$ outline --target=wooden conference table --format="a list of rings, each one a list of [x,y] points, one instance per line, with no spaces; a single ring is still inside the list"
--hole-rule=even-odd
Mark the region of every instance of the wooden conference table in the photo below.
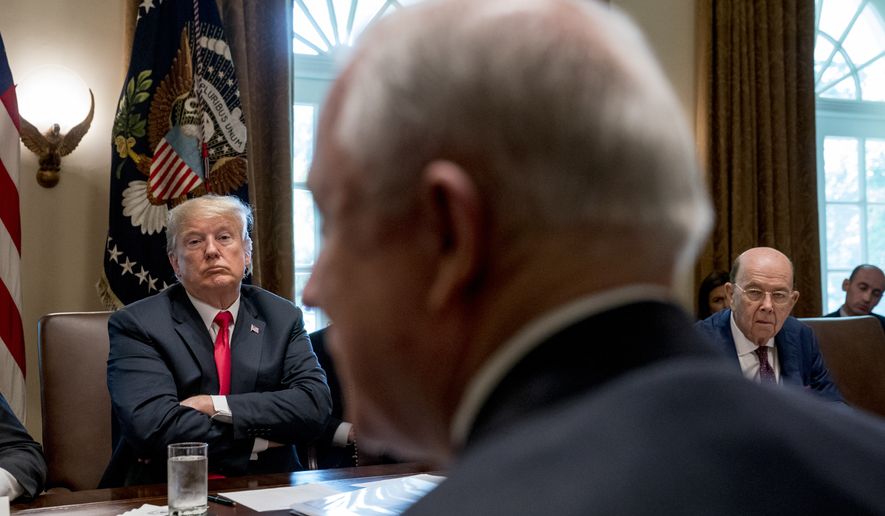
[[[66,515],[113,516],[140,507],[144,504],[166,505],[166,484],[43,494],[32,502],[11,504],[11,513],[23,515]],[[299,485],[327,481],[374,477],[393,477],[432,471],[430,466],[411,463],[407,464],[389,464],[337,469],[304,471],[285,474],[274,474],[210,480],[207,486],[210,494],[227,491],[235,491]],[[230,506],[221,505],[210,501],[208,515],[226,516],[230,515],[259,514],[271,516],[292,515],[288,510],[258,513],[242,505]]]

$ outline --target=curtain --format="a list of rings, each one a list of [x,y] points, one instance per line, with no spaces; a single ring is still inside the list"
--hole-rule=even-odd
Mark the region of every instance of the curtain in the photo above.
[[[255,217],[253,237],[253,283],[288,299],[294,297],[294,283],[291,133],[292,109],[290,99],[291,8],[287,0],[263,0],[259,2],[244,0],[217,0],[234,60],[240,87],[241,101],[246,118],[249,191]]]
[[[716,217],[711,239],[701,256],[696,272],[696,284],[713,269],[729,270],[734,258],[748,248],[759,246],[774,247],[789,256],[795,265],[795,288],[802,293],[793,314],[799,316],[818,316],[822,313],[816,172],[815,105],[813,73],[814,27],[814,2],[806,0],[746,0],[736,1],[698,0],[698,136],[701,160],[705,166]]]

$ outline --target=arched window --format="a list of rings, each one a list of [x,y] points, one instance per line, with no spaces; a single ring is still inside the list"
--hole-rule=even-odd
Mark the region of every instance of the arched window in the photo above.
[[[300,305],[304,288],[310,275],[322,243],[319,228],[319,216],[310,193],[306,187],[307,172],[312,159],[319,109],[330,85],[338,73],[339,63],[359,34],[376,20],[397,9],[422,0],[293,0],[292,22],[293,118],[293,145],[294,153],[292,177],[295,275],[295,301]],[[305,328],[311,332],[329,324],[324,315],[316,309],[304,308]]]
[[[838,309],[844,301],[841,283],[856,265],[869,262],[885,268],[885,101],[885,0],[816,0],[815,83],[817,131],[817,163],[823,296],[823,303],[826,313]],[[885,311],[885,305],[880,305],[875,312]]]

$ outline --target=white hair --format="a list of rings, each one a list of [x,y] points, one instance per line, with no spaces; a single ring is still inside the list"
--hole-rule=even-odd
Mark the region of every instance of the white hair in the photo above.
[[[673,91],[634,24],[614,9],[591,2],[564,0],[451,0],[422,3],[387,17],[366,32],[350,64],[348,85],[337,120],[336,141],[357,167],[373,171],[373,193],[384,197],[389,210],[406,209],[423,166],[437,159],[449,159],[469,170],[502,231],[515,234],[527,229],[586,227],[635,229],[656,237],[648,245],[683,266],[692,261],[711,224],[711,209],[696,162],[692,139]]]
[[[166,233],[168,254],[174,253],[177,238],[184,224],[189,221],[198,218],[221,217],[236,221],[240,230],[246,256],[252,257],[252,242],[249,232],[252,228],[253,218],[251,208],[236,196],[221,196],[213,194],[209,194],[187,200],[169,211],[167,215],[167,226]],[[246,270],[250,273],[253,271],[251,262]]]

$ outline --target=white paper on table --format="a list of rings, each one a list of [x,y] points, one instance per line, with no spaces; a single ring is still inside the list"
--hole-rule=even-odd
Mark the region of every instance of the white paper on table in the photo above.
[[[117,516],[164,516],[168,515],[168,506],[158,506],[150,504],[143,504],[142,506],[122,513]]]
[[[339,493],[341,490],[322,483],[316,483],[294,486],[231,492],[221,492],[220,494],[255,511],[259,512],[289,509],[293,504],[324,497]]]
[[[0,516],[10,516],[10,502],[8,496],[0,496]]]

